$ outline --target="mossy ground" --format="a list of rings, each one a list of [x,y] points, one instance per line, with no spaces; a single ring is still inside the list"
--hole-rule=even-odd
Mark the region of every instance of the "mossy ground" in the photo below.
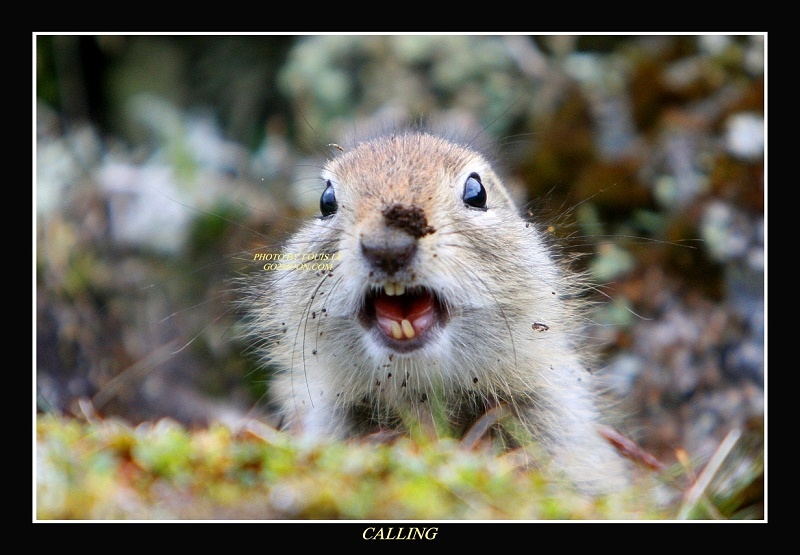
[[[310,442],[251,420],[236,430],[221,424],[193,430],[167,419],[134,427],[118,419],[85,421],[41,413],[36,421],[36,520],[450,520],[660,520],[678,518],[681,509],[677,486],[666,486],[665,478],[647,479],[625,491],[599,496],[587,496],[562,483],[544,479],[541,472],[523,465],[515,454],[499,454],[488,443],[469,448],[454,440],[423,442],[406,437],[390,443],[361,442]],[[701,513],[687,512],[684,507],[683,516],[709,518]],[[665,501],[664,493],[671,491],[673,501]]]

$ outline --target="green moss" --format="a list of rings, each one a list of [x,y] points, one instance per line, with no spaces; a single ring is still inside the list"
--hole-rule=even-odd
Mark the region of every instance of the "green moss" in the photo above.
[[[168,419],[133,428],[120,421],[83,422],[40,414],[37,421],[36,514],[40,520],[169,519],[293,519],[302,520],[355,519],[473,520],[670,519],[678,512],[675,506],[656,502],[656,487],[638,485],[626,491],[600,496],[583,495],[569,486],[549,480],[518,458],[500,453],[487,442],[469,450],[454,439],[422,442],[407,437],[392,443],[357,442],[314,442],[262,427],[270,433],[254,433],[252,429],[236,431],[220,424],[192,431]],[[715,514],[743,519],[755,513],[739,502],[749,491],[744,483],[722,501]],[[690,514],[704,518],[701,507]]]

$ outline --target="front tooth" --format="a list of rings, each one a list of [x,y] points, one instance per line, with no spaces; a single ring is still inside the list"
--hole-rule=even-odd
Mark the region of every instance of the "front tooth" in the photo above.
[[[393,320],[391,323],[391,330],[393,338],[398,340],[404,337],[403,333],[403,329],[399,323]]]
[[[384,286],[384,290],[386,295],[389,296],[394,296],[397,294],[396,291],[396,286],[394,282],[387,282]]]
[[[415,332],[412,325],[409,320],[403,319],[401,323],[402,331],[407,339],[411,339],[415,337]]]
[[[404,295],[405,291],[405,285],[396,283],[394,288],[395,294],[396,295],[401,296],[399,295]]]

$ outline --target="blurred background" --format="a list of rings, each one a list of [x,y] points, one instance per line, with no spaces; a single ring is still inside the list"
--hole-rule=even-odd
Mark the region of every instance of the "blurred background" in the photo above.
[[[571,252],[583,254],[578,263],[598,283],[593,338],[603,349],[601,371],[629,414],[623,432],[667,464],[682,456],[706,459],[732,428],[763,434],[765,403],[765,35],[492,35],[308,36],[272,35],[35,35],[35,390],[37,410],[68,415],[91,411],[136,423],[168,416],[191,426],[252,416],[269,418],[264,398],[268,371],[255,367],[240,339],[231,277],[256,270],[248,253],[276,248],[305,216],[316,213],[322,186],[317,173],[333,142],[345,147],[353,131],[370,124],[431,117],[478,126],[495,145],[502,172],[523,206]]]

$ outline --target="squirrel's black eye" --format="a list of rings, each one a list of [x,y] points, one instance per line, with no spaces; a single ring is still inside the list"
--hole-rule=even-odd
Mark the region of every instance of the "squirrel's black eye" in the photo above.
[[[337,212],[338,206],[333,186],[330,180],[328,180],[327,185],[320,198],[320,209],[323,217],[327,217]]]
[[[476,173],[471,173],[468,177],[464,185],[463,200],[466,205],[476,208],[485,208],[487,199],[486,191],[480,180],[480,176]]]

